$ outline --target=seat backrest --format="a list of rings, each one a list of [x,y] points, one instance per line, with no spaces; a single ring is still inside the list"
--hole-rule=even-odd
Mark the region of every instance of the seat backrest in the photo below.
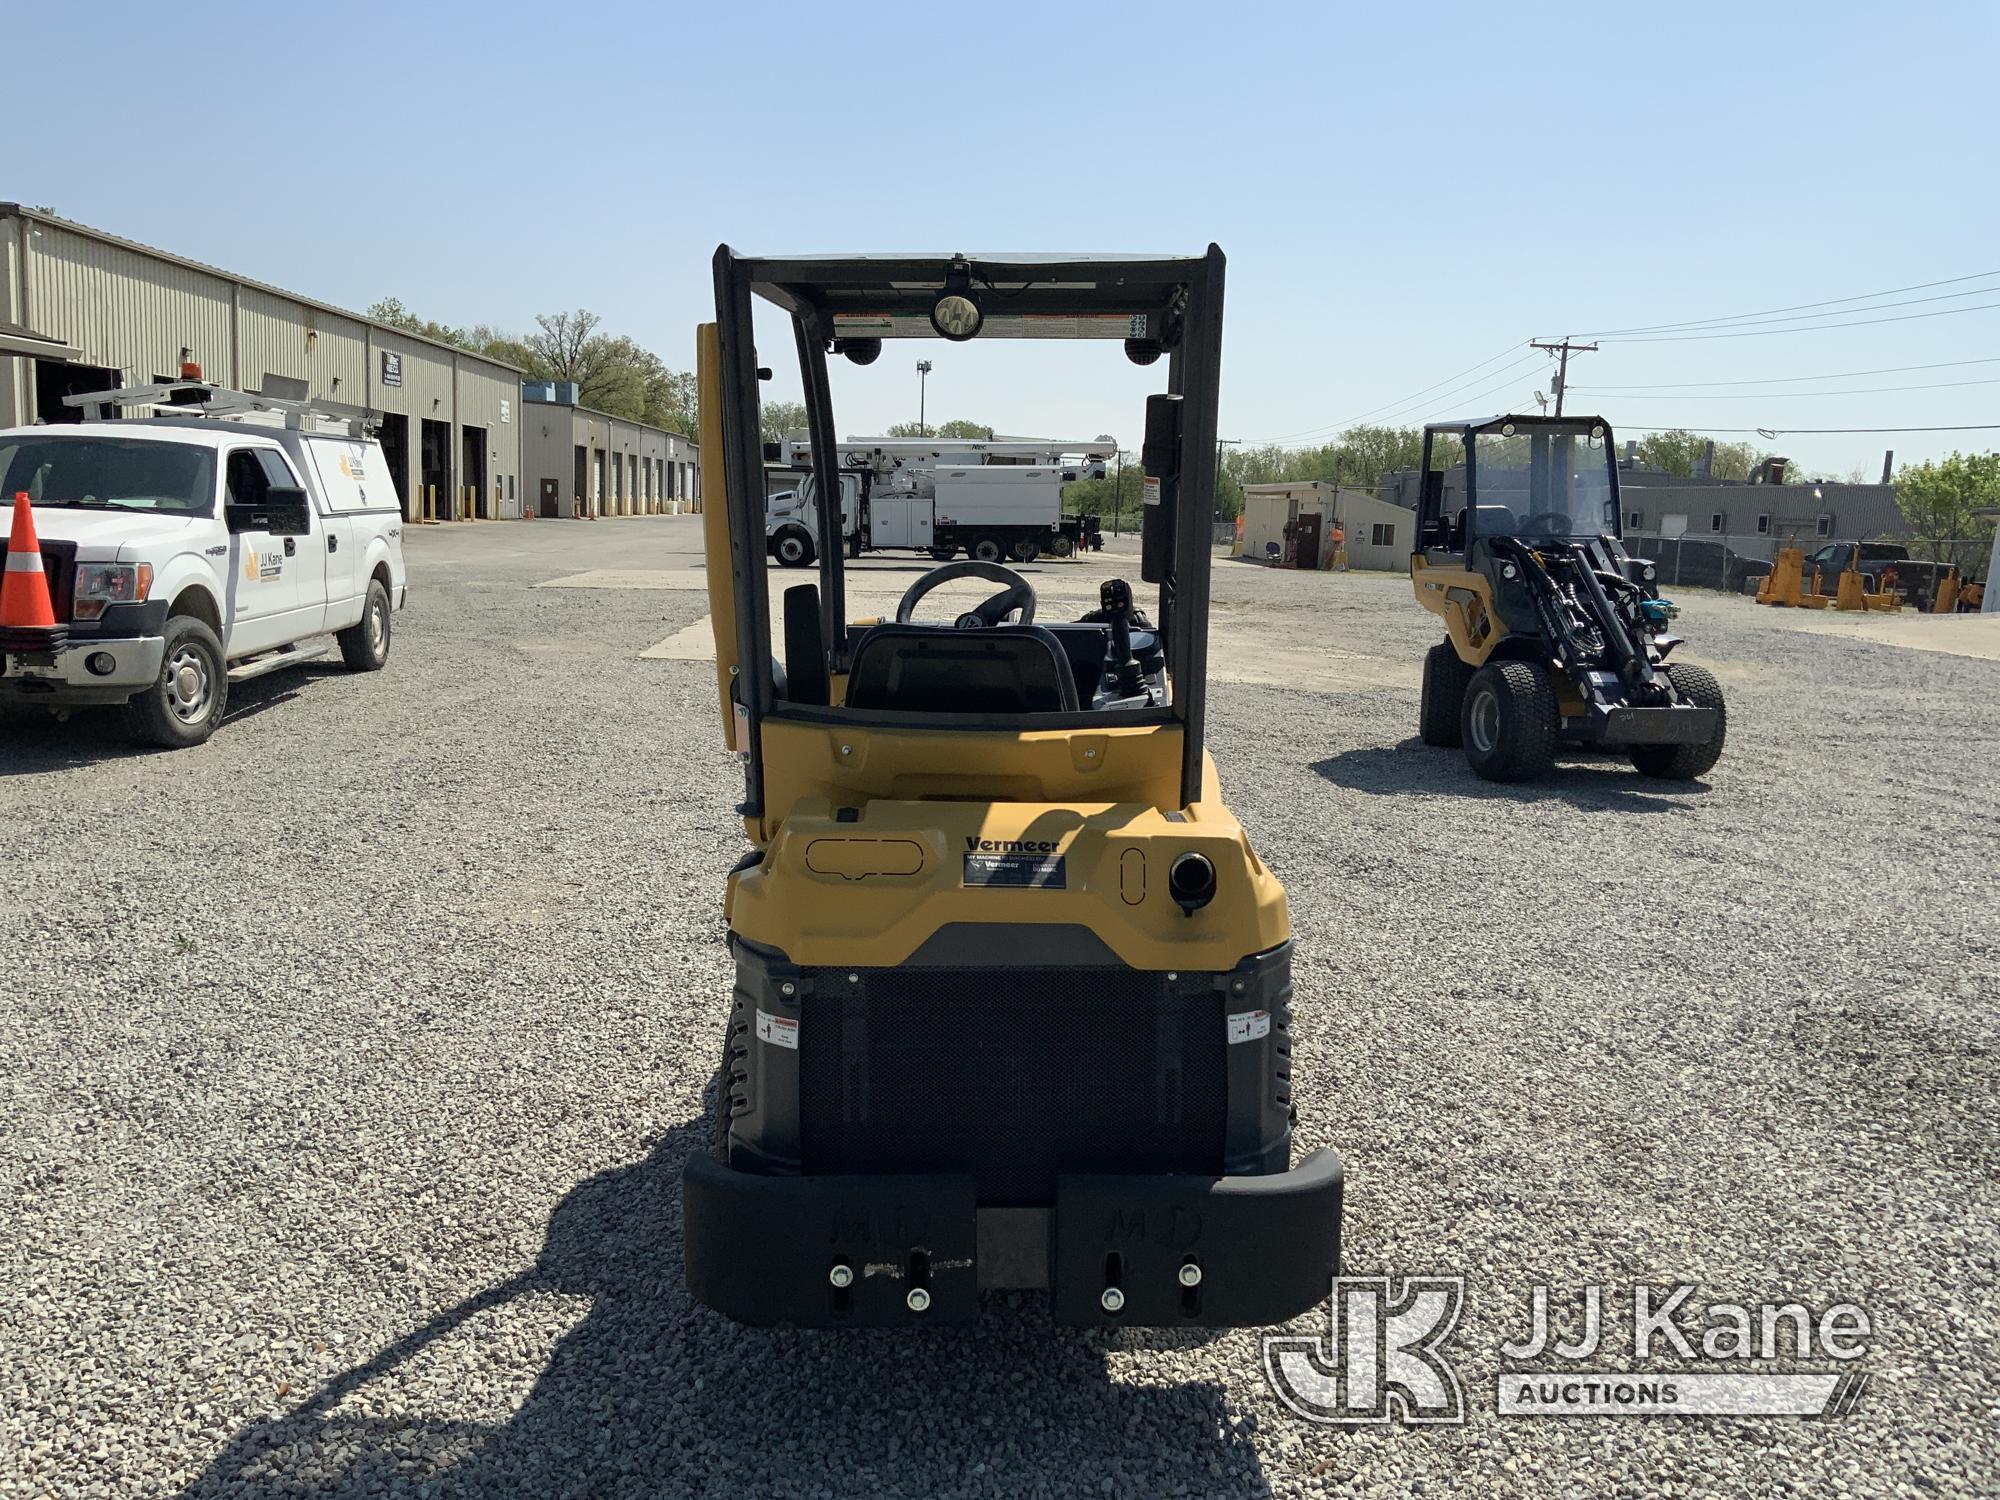
[[[1072,712],[1078,708],[1076,685],[1068,658],[1053,633],[1036,625],[1014,625],[977,629],[887,623],[868,630],[854,650],[844,702],[850,708],[973,715]]]

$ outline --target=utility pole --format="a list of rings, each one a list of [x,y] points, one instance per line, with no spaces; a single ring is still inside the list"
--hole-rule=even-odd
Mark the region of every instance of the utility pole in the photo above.
[[[1531,341],[1531,347],[1559,354],[1559,368],[1554,385],[1555,417],[1560,418],[1563,413],[1563,404],[1567,389],[1566,370],[1570,353],[1597,352],[1598,344],[1574,344],[1567,337],[1559,342]]]
[[[927,377],[933,367],[932,362],[928,360],[919,360],[916,365],[920,378],[920,405],[919,438],[928,436],[925,418],[925,406],[927,390]]]
[[[1217,477],[1213,520],[1222,520],[1222,503],[1221,482],[1224,475],[1224,449],[1229,446],[1240,446],[1242,440],[1217,438]]]

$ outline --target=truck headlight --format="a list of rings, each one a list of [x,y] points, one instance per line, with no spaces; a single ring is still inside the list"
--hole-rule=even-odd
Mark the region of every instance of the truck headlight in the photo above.
[[[76,566],[72,615],[75,620],[90,621],[100,619],[109,605],[142,602],[148,598],[154,575],[152,565],[145,563],[86,563]]]

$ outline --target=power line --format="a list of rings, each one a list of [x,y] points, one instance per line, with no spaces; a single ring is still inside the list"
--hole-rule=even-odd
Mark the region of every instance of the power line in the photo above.
[[[1766,317],[1772,315],[1873,300],[1877,298],[1999,276],[1999,271],[1962,276],[1858,295],[1716,318],[1697,319],[1671,323],[1606,330],[1586,331],[1583,337],[1608,337],[1679,330]]]
[[[1735,330],[1760,327],[1772,324],[1807,324],[1818,326],[1819,320],[1842,315],[1838,313],[1818,312],[1778,318],[1751,318],[1719,319],[1707,324],[1689,325],[1690,330],[1717,329]],[[1901,307],[1920,305],[1978,295],[1990,295],[2000,290],[2000,286],[1988,285],[1957,292],[1893,302],[1879,302],[1870,307],[1845,309],[1846,311],[1876,312]],[[1651,335],[1633,335],[1624,341],[1639,341]],[[1670,328],[1661,332],[1660,336],[1676,330]]]
[[[1378,421],[1389,422],[1403,420],[1418,409],[1432,406],[1436,402],[1480,399],[1476,396],[1464,397],[1461,393],[1470,386],[1480,384],[1498,372],[1488,371],[1480,376],[1434,396],[1401,403],[1394,409],[1379,417]],[[1504,384],[1512,384],[1521,377],[1522,368],[1527,365],[1538,365],[1542,363],[1535,355],[1531,354],[1504,368],[1507,378]]]
[[[1882,387],[1835,390],[1785,392],[1727,393],[1722,394],[1612,395],[1612,401],[1684,400],[1709,400],[1742,401],[1773,399],[1822,399],[1830,397],[1931,390],[2000,384],[2000,378],[1964,381],[1895,385]],[[1580,392],[1596,393],[1605,388],[1579,388]]]
[[[1868,370],[1737,381],[1709,381],[1606,386],[1577,388],[1594,392],[1619,391],[1659,391],[1689,389],[1705,389],[1726,386],[1785,384],[1807,381],[1846,379],[1886,373],[1898,373],[1999,363],[2000,357],[1993,357],[1896,367],[1884,367]]]
[[[1718,339],[1767,336],[1832,330],[1842,328],[1928,319],[2000,307],[2000,302],[1915,314],[1904,314],[1887,318],[1855,320],[1798,327],[1728,332],[1648,335],[1612,338],[1606,337],[1606,341],[1620,344],[1683,341],[1702,341]]]
[[[1342,422],[1327,424],[1267,439],[1252,440],[1256,445],[1276,444],[1295,438],[1337,432],[1358,424],[1381,413],[1408,406],[1433,391],[1481,371],[1518,350],[1522,346],[1514,344],[1501,352],[1438,382]]]
[[[1497,385],[1470,397],[1461,398],[1461,407],[1470,407],[1471,403],[1480,401],[1503,390],[1518,384],[1523,377],[1515,375]],[[1446,414],[1447,408],[1434,408],[1431,414],[1434,417]]]

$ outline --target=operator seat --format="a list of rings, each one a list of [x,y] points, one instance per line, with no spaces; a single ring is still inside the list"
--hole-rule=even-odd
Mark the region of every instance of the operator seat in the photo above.
[[[1052,632],[1035,624],[969,629],[910,624],[881,624],[868,629],[857,645],[850,665],[844,702],[848,708],[974,715],[1075,712],[1079,706],[1076,682],[1067,654]]]

